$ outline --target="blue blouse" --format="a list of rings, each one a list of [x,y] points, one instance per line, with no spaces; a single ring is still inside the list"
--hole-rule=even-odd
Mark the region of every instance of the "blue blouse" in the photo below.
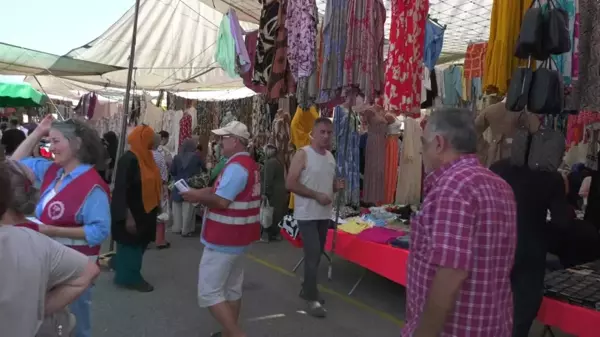
[[[111,219],[109,198],[105,192],[99,187],[94,187],[91,192],[86,198],[80,210],[76,216],[76,222],[83,224],[86,240],[90,246],[99,245],[110,236]],[[36,178],[36,185],[41,184],[47,171],[54,162],[41,158],[34,158],[30,157],[22,160],[23,164],[32,170]],[[82,164],[64,177],[62,183],[59,187],[58,192],[82,174],[93,168],[91,165]],[[40,201],[36,206],[35,215],[39,219],[43,211],[42,201],[46,196],[55,186],[58,179],[63,173],[63,168],[57,172],[57,176],[45,191],[40,191]]]

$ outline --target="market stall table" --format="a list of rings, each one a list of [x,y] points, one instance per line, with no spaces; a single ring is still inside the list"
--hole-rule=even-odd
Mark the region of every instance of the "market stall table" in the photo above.
[[[339,231],[338,230],[334,254],[365,269],[373,272],[403,286],[406,286],[406,276],[409,251],[391,246],[362,240],[355,235]],[[537,317],[547,327],[545,332],[553,334],[549,327],[556,327],[567,333],[582,337],[595,337],[599,335],[600,327],[600,312],[590,309],[570,304],[549,298],[545,296]],[[327,238],[326,251],[332,252],[333,230],[330,230]],[[353,293],[364,277],[364,273],[353,287],[349,294]]]

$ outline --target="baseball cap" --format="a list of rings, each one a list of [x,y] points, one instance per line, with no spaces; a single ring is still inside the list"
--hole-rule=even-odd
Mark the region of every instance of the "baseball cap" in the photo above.
[[[238,121],[232,121],[224,127],[217,129],[211,130],[215,135],[222,136],[230,135],[242,138],[248,140],[250,139],[250,134],[247,129],[246,125]]]

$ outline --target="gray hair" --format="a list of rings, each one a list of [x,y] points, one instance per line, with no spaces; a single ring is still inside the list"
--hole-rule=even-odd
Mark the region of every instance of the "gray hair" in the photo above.
[[[275,157],[278,153],[278,151],[277,147],[271,144],[267,144],[264,148],[265,155],[266,159]]]
[[[74,119],[70,119],[65,121],[56,121],[52,123],[52,128],[60,132],[69,142],[74,152],[77,159],[83,164],[96,165],[104,162],[106,152],[104,146],[100,137],[96,131],[86,123],[82,121]]]
[[[433,110],[426,124],[430,129],[432,134],[440,134],[448,141],[456,152],[463,154],[472,154],[477,152],[477,137],[475,129],[473,113],[467,109],[453,108],[442,108]]]
[[[8,159],[7,164],[8,174],[10,181],[11,201],[8,206],[8,208],[17,213],[24,215],[33,215],[39,196],[38,190],[34,186],[35,177],[29,169],[19,162]]]

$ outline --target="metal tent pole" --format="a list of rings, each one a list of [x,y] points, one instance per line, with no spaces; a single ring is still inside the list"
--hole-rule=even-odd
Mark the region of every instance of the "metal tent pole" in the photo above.
[[[117,161],[122,156],[125,147],[127,130],[127,123],[130,112],[130,93],[132,86],[132,79],[134,67],[138,22],[140,0],[136,0],[135,5],[134,19],[130,52],[127,79],[126,90],[124,98],[124,113],[123,113],[121,129],[118,146],[117,154],[115,160]],[[113,187],[117,171],[117,166],[116,164],[112,174],[112,180]],[[110,252],[114,251],[114,242],[111,237],[110,248]]]

